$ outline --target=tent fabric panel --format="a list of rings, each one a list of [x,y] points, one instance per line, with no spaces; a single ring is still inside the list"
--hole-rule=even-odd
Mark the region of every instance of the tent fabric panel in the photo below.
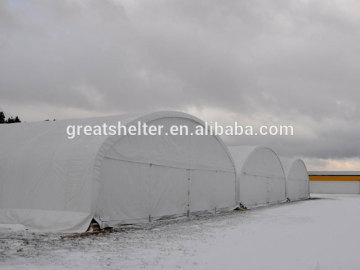
[[[286,179],[287,183],[286,190],[287,196],[290,200],[294,201],[295,200],[299,200],[309,198],[309,182],[307,169],[304,163],[301,159],[287,159],[282,157],[281,159],[284,169],[286,173]]]
[[[281,157],[281,161],[283,165],[286,176],[286,190],[287,198],[294,201],[295,200],[305,199],[309,197],[309,186],[308,175],[306,167],[304,163],[301,159],[295,159],[297,158],[291,159]]]
[[[269,200],[268,198],[269,204],[271,204],[280,203],[285,201],[286,199],[286,187],[285,178],[279,178],[281,177],[277,178],[268,178],[268,190]]]
[[[99,195],[98,206],[95,216],[107,226],[113,226],[117,224],[123,224],[132,223],[172,214],[185,214],[187,202],[187,190],[186,171],[182,169],[178,169],[161,166],[151,166],[148,164],[144,164],[107,159],[105,159],[103,163],[101,175],[102,182]]]
[[[224,172],[220,171],[191,170],[187,173],[190,179],[190,212],[205,211],[212,211],[216,209],[234,208],[236,204],[236,182],[235,173]]]
[[[286,200],[286,182],[283,168],[279,158],[275,152],[269,148],[256,146],[234,146],[229,148],[230,152],[233,157],[236,169],[238,185],[239,202],[248,208],[250,208],[262,205],[282,202]]]
[[[310,198],[309,197],[309,183],[305,181],[288,181],[287,184],[287,197],[292,201],[293,201]]]
[[[239,184],[239,200],[245,207],[250,208],[262,205],[266,205],[269,201],[268,196],[268,190],[267,179],[264,177],[253,175],[248,175],[244,174],[239,176],[241,180]]]
[[[178,215],[185,214],[188,208],[187,204],[188,200],[187,195],[188,197],[188,184],[186,176],[186,170],[171,167],[157,166],[152,165],[150,168],[150,181],[151,185],[149,194],[151,194],[150,201],[150,215],[153,217],[161,217],[169,215]]]
[[[112,141],[104,155],[100,178],[100,190],[98,208],[96,215],[98,219],[109,224],[123,223],[129,220],[144,220],[149,217],[158,217],[170,215],[178,215],[186,213],[190,201],[189,211],[201,211],[227,207],[234,207],[236,203],[236,181],[234,164],[226,148],[216,136],[179,136],[166,134],[172,125],[188,127],[189,132],[194,132],[197,125],[202,125],[202,121],[175,116],[168,116],[145,122],[149,125],[164,126],[163,135],[159,136],[143,135],[129,136],[123,136]],[[112,192],[120,189],[127,193],[117,198]],[[131,213],[123,213],[122,207],[130,209],[135,206],[135,210]],[[128,194],[136,194],[137,204],[133,202],[134,196],[127,198]],[[132,178],[136,178],[132,183]]]
[[[147,125],[163,126],[162,134],[154,136],[149,135],[124,136],[107,152],[106,157],[127,161],[132,161],[142,163],[152,163],[158,165],[171,166],[179,168],[202,169],[214,169],[228,171],[235,171],[230,157],[223,145],[221,145],[216,136],[190,136],[170,135],[170,128],[175,125],[179,127],[183,126],[187,128],[189,132],[195,134],[196,127],[201,124],[191,119],[187,119],[176,117],[167,117],[148,122]],[[202,151],[190,151],[195,148]]]
[[[258,147],[251,153],[243,164],[242,171],[247,174],[256,175],[270,178],[275,179],[282,179],[283,182],[285,182],[285,178],[283,169],[280,160],[274,152],[268,148]]]
[[[51,232],[83,232],[87,230],[91,221],[94,216],[90,213],[81,212],[61,211],[47,210],[25,209],[21,209],[9,208],[11,209],[2,208],[0,211],[0,224],[21,224],[29,228],[40,231]]]
[[[93,200],[92,193],[92,175],[93,161],[97,152],[97,146],[101,147],[102,139],[93,137],[87,138],[79,137],[74,140],[68,140],[66,136],[66,128],[68,121],[60,121],[56,123],[26,123],[10,125],[0,129],[0,136],[5,143],[0,143],[0,152],[5,154],[0,155],[0,208],[8,211],[12,209],[17,213],[13,216],[5,215],[1,217],[1,223],[17,223],[22,224],[26,221],[28,227],[37,230],[39,225],[44,230],[52,231],[56,230],[62,231],[81,226],[76,222],[88,220],[81,218],[64,218],[69,223],[59,222],[65,226],[63,228],[50,222],[46,225],[48,219],[43,215],[35,215],[29,219],[26,211],[19,211],[15,209],[26,209],[30,212],[48,213],[52,216],[51,211],[54,211],[54,217],[59,212],[69,212],[69,216],[76,212],[91,214],[92,210],[91,204]],[[84,224],[85,228],[89,224]]]

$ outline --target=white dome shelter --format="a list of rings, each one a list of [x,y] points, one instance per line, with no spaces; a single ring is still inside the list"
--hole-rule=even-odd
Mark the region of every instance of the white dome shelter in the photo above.
[[[289,200],[293,201],[305,199],[309,198],[309,178],[306,166],[303,160],[295,158],[290,159],[281,157],[281,161],[285,172],[286,178],[286,195]]]
[[[229,149],[235,164],[237,175],[238,193],[239,195],[238,202],[247,208],[252,208],[263,205],[279,203],[286,201],[286,183],[284,171],[279,158],[275,152],[269,148],[257,146],[230,146]]]
[[[199,125],[205,125],[202,121],[190,115],[177,112],[158,112],[140,116],[128,115],[75,120],[0,125],[0,224],[21,224],[33,229],[49,231],[85,232],[93,218],[103,227],[123,224],[136,223],[171,215],[184,215],[188,213],[218,209],[229,209],[236,206],[236,183],[235,168],[231,157],[220,138],[213,136],[185,136],[164,134],[173,125],[187,126],[191,132]],[[164,125],[164,131],[162,135],[78,136],[71,140],[67,136],[66,130],[69,125],[117,125],[118,121],[123,125],[131,126],[140,121],[149,125]]]

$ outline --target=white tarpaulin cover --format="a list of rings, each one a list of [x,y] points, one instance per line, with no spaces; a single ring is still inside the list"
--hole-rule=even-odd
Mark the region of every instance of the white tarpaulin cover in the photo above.
[[[66,129],[68,125],[100,125],[104,123],[117,125],[118,120],[124,125],[134,124],[139,121],[149,124],[164,125],[164,132],[172,125],[186,125],[192,132],[197,125],[203,125],[202,121],[187,114],[175,112],[160,112],[141,116],[127,115],[63,121],[0,125],[0,224],[22,224],[31,228],[40,230],[81,232],[87,229],[91,220],[95,218],[102,226],[143,221],[148,219],[172,215],[180,215],[191,212],[235,207],[236,201],[236,181],[234,165],[227,149],[219,138],[215,136],[168,136],[164,134],[160,136],[79,136],[72,140],[67,139]]]
[[[309,179],[307,169],[304,163],[301,159],[294,158],[290,159],[282,157],[280,157],[285,172],[286,178],[286,192],[287,196],[291,201],[305,199],[309,198]]]
[[[238,202],[248,208],[269,204],[279,203],[286,200],[285,175],[279,158],[275,152],[269,148],[256,146],[230,146],[229,149],[235,164],[238,182]]]

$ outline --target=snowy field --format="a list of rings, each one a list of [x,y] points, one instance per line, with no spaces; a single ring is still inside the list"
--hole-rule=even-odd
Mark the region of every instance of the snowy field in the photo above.
[[[360,195],[312,195],[318,199],[285,204],[248,211],[236,211],[232,213],[213,216],[205,216],[174,221],[158,222],[148,225],[124,229],[116,232],[87,236],[76,237],[60,234],[42,234],[25,231],[11,231],[4,226],[0,227],[0,269],[161,269],[224,269],[303,270],[307,269],[316,270],[328,269],[339,270],[360,270]]]

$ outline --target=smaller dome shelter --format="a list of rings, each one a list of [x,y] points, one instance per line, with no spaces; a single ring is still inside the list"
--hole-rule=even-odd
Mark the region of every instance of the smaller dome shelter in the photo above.
[[[235,164],[237,176],[238,202],[247,208],[251,208],[264,205],[280,203],[286,201],[286,181],[284,171],[280,160],[277,154],[270,148],[258,146],[230,146],[229,149]]]
[[[112,226],[119,224],[133,224],[174,215],[186,215],[194,212],[236,208],[236,177],[234,164],[227,148],[219,137],[211,135],[197,136],[172,135],[169,131],[174,127],[187,127],[191,134],[200,126],[205,127],[204,122],[188,114],[177,112],[157,112],[143,115],[125,115],[82,119],[0,125],[0,224],[21,224],[29,228],[44,231],[82,232],[87,230],[92,219],[97,220],[101,227]],[[69,127],[90,127],[117,126],[121,122],[122,126],[130,127],[140,123],[163,127],[163,133],[154,135],[96,134],[88,136],[84,133],[70,140],[67,131]]]
[[[294,158],[288,158],[280,157],[285,172],[286,178],[286,195],[289,200],[293,201],[305,199],[309,198],[309,178],[307,169],[305,164],[302,159]]]

